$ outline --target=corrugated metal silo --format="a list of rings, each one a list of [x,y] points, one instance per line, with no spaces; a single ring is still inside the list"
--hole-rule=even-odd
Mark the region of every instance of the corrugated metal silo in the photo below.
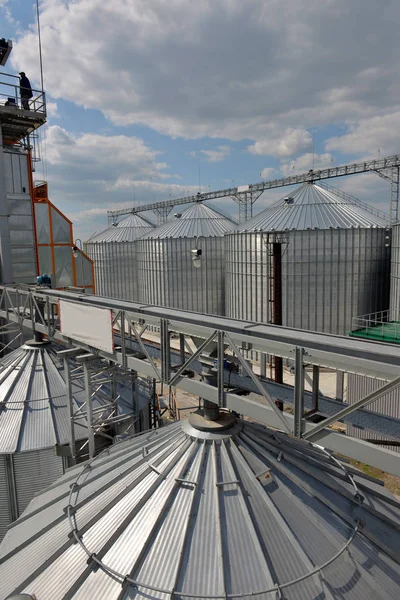
[[[140,302],[211,314],[224,314],[224,234],[234,226],[233,221],[206,205],[197,203],[185,210],[179,218],[175,217],[144,236],[137,244],[139,298]],[[201,251],[201,256],[197,257],[191,252],[196,249]]]
[[[68,598],[105,600],[186,599],[220,600],[224,599],[287,600],[392,600],[398,597],[400,582],[400,504],[396,498],[361,472],[356,474],[319,447],[252,423],[237,420],[228,430],[201,432],[185,420],[114,446],[89,464],[75,467],[33,500],[21,519],[13,525],[0,547],[0,596],[6,598],[13,593],[27,593],[41,600]]]
[[[267,209],[226,236],[226,295],[227,315],[234,318],[271,323],[270,267],[270,241],[276,240],[282,243],[282,324],[291,327],[345,335],[351,327],[352,316],[387,308],[389,287],[389,253],[386,221],[367,206],[354,202],[334,191],[315,184],[305,184],[281,201]]]
[[[354,324],[362,327],[359,330],[355,329],[354,334],[362,338],[400,344],[400,224],[396,224],[392,227],[391,246],[390,289],[390,310],[381,314],[362,315]],[[354,374],[348,374],[347,399],[351,405],[381,387],[385,382]],[[400,419],[400,388],[390,392],[378,400],[368,405],[367,410]],[[400,452],[400,446],[390,444],[391,438],[379,435],[373,431],[369,431],[352,426],[347,426],[347,433],[359,439],[370,440],[375,443],[382,442],[386,448],[396,452]]]
[[[4,536],[7,526],[20,515],[37,492],[50,484],[63,473],[66,465],[65,459],[55,453],[56,447],[68,444],[70,440],[70,416],[63,373],[63,362],[55,354],[63,347],[47,342],[28,342],[2,359],[0,371],[0,540]],[[87,436],[87,424],[84,405],[85,398],[80,388],[73,385],[74,412],[78,412],[82,406],[81,417],[76,419],[75,440],[84,440]],[[127,412],[128,405],[132,406],[132,391],[117,379],[114,383],[122,411]],[[93,410],[97,411],[103,407],[106,413],[109,406],[106,396],[106,392],[100,384],[93,398]],[[96,435],[96,447],[102,448],[103,437]]]
[[[400,222],[392,226],[391,255],[391,268],[390,291],[390,301],[391,319],[393,320],[400,321]]]
[[[136,214],[132,214],[123,219],[119,223],[92,237],[85,245],[88,256],[94,261],[95,271],[96,291],[98,295],[134,301],[138,300],[137,286],[136,251],[135,242],[144,235],[152,230],[154,226],[142,217]]]

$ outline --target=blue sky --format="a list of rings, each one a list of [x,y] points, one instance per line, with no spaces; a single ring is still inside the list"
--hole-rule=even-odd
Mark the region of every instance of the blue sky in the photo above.
[[[311,169],[313,141],[316,168],[399,152],[398,135],[400,120],[397,25],[400,15],[400,7],[396,1],[346,0],[115,0],[109,4],[101,0],[44,0],[40,3],[45,87],[48,97],[49,119],[42,131],[42,162],[37,166],[36,179],[48,178],[51,200],[73,220],[76,237],[86,238],[107,227],[106,210],[182,196],[199,189],[199,170],[202,190],[225,188]],[[39,65],[34,3],[24,0],[0,0],[1,35],[15,41],[9,72],[25,71],[34,86],[39,86]],[[330,182],[362,199],[388,209],[389,185],[372,174]],[[288,192],[282,189],[265,193],[255,206],[256,212]],[[236,205],[226,198],[218,203],[221,208],[236,213]]]

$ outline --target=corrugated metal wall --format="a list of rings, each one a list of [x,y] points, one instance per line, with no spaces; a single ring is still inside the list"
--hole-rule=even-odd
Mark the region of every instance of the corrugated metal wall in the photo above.
[[[16,509],[19,517],[37,492],[50,485],[64,473],[63,459],[55,454],[54,447],[37,451],[7,455],[0,455],[0,541],[4,537],[7,528],[13,520],[11,508],[12,504],[11,496],[16,499]],[[14,490],[9,489],[12,480],[14,484]],[[12,474],[10,478],[8,469],[12,469]]]
[[[136,242],[139,298],[140,302],[177,308],[209,314],[216,314],[223,315],[225,311],[225,293],[224,282],[225,278],[224,239],[220,237],[202,237],[198,242],[193,238],[142,239]],[[202,249],[201,268],[194,268],[191,251],[197,245]]]
[[[9,500],[8,478],[7,477],[6,467],[5,456],[0,455],[0,541],[2,540],[6,532],[7,528],[11,521],[11,512]]]
[[[10,235],[14,282],[19,283],[35,283],[37,274],[35,241],[34,232],[34,227],[28,167],[28,156],[25,151],[16,148],[4,146],[5,178],[9,218],[8,220]]]
[[[381,387],[385,382],[355,374],[348,374],[347,401],[352,404]],[[368,405],[367,409],[375,412],[380,413],[400,419],[400,388],[399,388],[382,397],[382,398]],[[347,426],[347,434],[359,439],[369,439],[373,440],[384,439],[388,439],[371,431],[367,431],[353,426]],[[384,447],[396,452],[400,452],[400,448],[397,446],[386,445]]]
[[[36,493],[47,487],[63,474],[64,471],[62,458],[55,455],[54,447],[41,450],[21,453],[14,453],[13,458],[14,472],[18,510],[19,515],[23,512]]]
[[[392,227],[391,261],[390,305],[391,310],[394,316],[400,311],[400,224],[397,224]]]
[[[373,312],[387,308],[389,300],[389,248],[384,247],[387,242],[385,229],[373,228],[369,229],[340,229],[287,232],[288,244],[282,243],[282,280],[283,326],[340,334],[345,334],[351,329],[352,317]],[[264,322],[269,322],[269,265],[267,242],[267,233],[240,233],[226,235],[226,299],[227,315],[234,318]]]
[[[86,251],[89,257],[94,261],[95,267],[95,273],[96,293],[103,296],[134,301],[138,300],[135,242],[102,242],[90,243],[90,241],[86,243]]]

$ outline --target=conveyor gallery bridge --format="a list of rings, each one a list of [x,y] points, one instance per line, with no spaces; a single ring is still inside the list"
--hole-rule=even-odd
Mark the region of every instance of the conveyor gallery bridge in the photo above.
[[[175,387],[231,410],[304,439],[319,443],[326,448],[400,476],[400,458],[398,454],[330,428],[336,422],[354,423],[367,414],[370,423],[375,419],[382,432],[386,426],[400,440],[399,420],[364,410],[373,402],[400,385],[400,346],[351,338],[249,322],[124,301],[85,294],[34,287],[6,286],[0,285],[0,317],[9,322],[1,328],[3,334],[18,329],[27,328],[69,345],[75,357],[78,353],[83,361],[101,358],[161,382],[170,390]],[[306,367],[312,367],[314,408],[318,410],[320,395],[318,388],[318,374],[321,367],[345,373],[354,373],[382,380],[382,387],[350,406],[324,398],[326,408],[318,411],[326,418],[316,425],[307,419],[307,394],[305,390]],[[293,362],[295,369],[295,383],[291,390],[294,414],[280,411],[276,404],[276,393],[281,387],[288,396],[290,388],[286,386],[275,386],[257,375],[243,355],[244,349],[281,357]],[[255,401],[229,390],[227,383],[226,363],[233,358],[241,366],[242,378],[237,380],[237,387],[254,390],[262,399]],[[146,333],[150,328],[159,330],[159,342],[156,354],[146,339]],[[189,372],[196,362],[206,365],[207,376],[202,378],[190,377]],[[112,340],[95,341],[96,336],[108,319]],[[84,319],[75,318],[69,321],[68,328],[59,315],[65,308],[65,314],[85,315]],[[85,333],[85,321],[94,323],[93,338]],[[180,353],[173,350],[172,338],[180,339]]]

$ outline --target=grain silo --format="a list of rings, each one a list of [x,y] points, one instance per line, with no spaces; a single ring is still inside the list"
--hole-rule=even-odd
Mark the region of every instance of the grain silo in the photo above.
[[[224,234],[235,225],[232,221],[209,206],[196,202],[182,213],[148,233],[137,244],[139,298],[140,302],[211,314],[224,314]]]
[[[7,526],[19,516],[36,493],[62,475],[67,464],[65,447],[70,441],[70,415],[63,369],[63,362],[57,355],[57,351],[64,349],[60,345],[46,341],[31,341],[2,358],[0,372],[0,540],[4,536]],[[73,407],[75,414],[75,437],[78,449],[87,437],[87,427],[85,397],[77,383],[73,383]],[[106,415],[110,405],[109,395],[100,381],[93,395],[93,414]],[[128,407],[133,404],[132,392],[127,385],[116,377],[115,387],[121,412],[127,415]],[[109,444],[111,440],[95,435],[97,450]],[[74,375],[79,367],[71,358]]]
[[[353,316],[387,308],[389,299],[389,236],[387,221],[373,209],[331,188],[327,189],[314,183],[301,186],[272,207],[268,208],[230,233],[226,237],[226,304],[228,317],[261,322],[274,322],[285,326],[344,335],[350,330]],[[279,282],[282,286],[280,323],[273,318],[274,298],[271,288],[274,279],[271,275],[274,264],[273,257],[277,246],[279,247],[280,265]]]
[[[397,599],[400,583],[400,505],[398,499],[361,472],[356,473],[319,447],[256,424],[237,419],[224,431],[201,431],[186,419],[113,446],[88,464],[74,467],[48,489],[35,497],[21,519],[14,524],[0,546],[0,597],[23,593],[39,600],[70,598],[105,600],[196,598],[207,600],[254,598],[258,600],[344,600],[372,599],[389,600]]]
[[[96,291],[98,295],[133,301],[138,300],[137,287],[136,252],[135,241],[153,229],[153,225],[139,215],[133,214],[126,217],[106,230],[94,236],[85,244],[86,252],[94,263],[95,271]]]
[[[350,335],[364,339],[395,344],[400,344],[400,224],[396,224],[392,227],[391,244],[390,283],[390,310],[365,314],[360,313],[353,321],[353,325]],[[347,386],[347,401],[352,404],[381,387],[386,382],[354,374],[349,374]],[[400,420],[400,390],[398,387],[367,406],[367,410],[382,414]],[[358,427],[347,426],[347,433],[359,439],[364,439],[376,444],[380,444],[393,451],[400,452],[399,441],[390,436],[390,429],[387,436]]]

